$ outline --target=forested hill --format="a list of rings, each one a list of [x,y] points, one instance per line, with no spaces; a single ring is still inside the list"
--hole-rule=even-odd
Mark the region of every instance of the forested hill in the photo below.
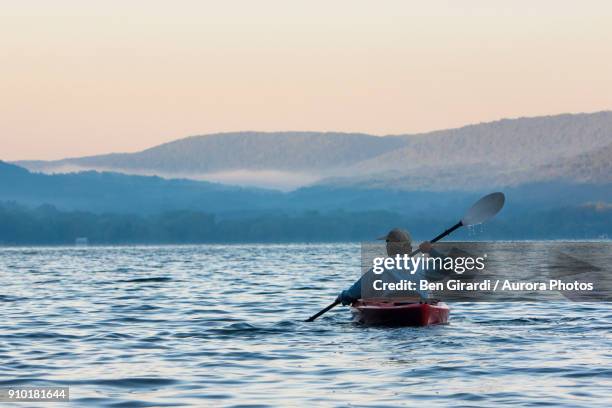
[[[213,212],[226,212],[248,208],[256,210],[282,196],[282,192],[229,186],[213,183],[182,179],[166,179],[154,176],[133,176],[117,173],[89,171],[85,172],[49,175],[40,173],[32,173],[20,167],[0,161],[0,200],[9,200],[31,205],[51,204],[61,209],[100,212],[128,212],[149,213],[175,209],[202,209]]]
[[[250,188],[240,188],[189,180],[169,180],[157,177],[131,176],[121,174],[91,172],[51,175],[32,173],[20,167],[0,162],[0,244],[72,244],[76,237],[85,236],[93,243],[271,242],[360,240],[372,238],[395,226],[403,226],[419,237],[427,238],[456,222],[466,208],[481,195],[492,191],[465,192],[459,191],[436,192],[320,186],[301,189],[288,193]],[[594,238],[612,235],[612,185],[581,183],[538,183],[502,189],[507,198],[506,207],[495,221],[473,238],[519,239]]]
[[[98,213],[106,212],[139,214],[143,215],[175,210],[191,210],[224,215],[242,216],[256,213],[276,211],[285,212],[310,210],[325,211],[341,210],[349,212],[356,211],[382,210],[410,214],[454,215],[481,195],[495,190],[486,189],[473,191],[427,191],[386,188],[367,188],[348,186],[319,186],[307,187],[285,193],[274,190],[236,187],[213,183],[181,179],[168,179],[152,176],[137,176],[115,173],[90,171],[86,172],[50,175],[30,172],[15,165],[0,162],[0,201],[13,201],[30,206],[52,205],[63,211],[77,210]],[[567,206],[577,206],[600,202],[612,204],[612,184],[554,182],[550,183],[534,183],[500,189],[508,197],[508,211],[519,210],[544,210]]]

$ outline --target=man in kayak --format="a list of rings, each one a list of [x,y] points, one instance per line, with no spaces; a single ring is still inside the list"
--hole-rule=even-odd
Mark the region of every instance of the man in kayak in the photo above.
[[[422,278],[431,281],[440,280],[447,276],[450,272],[443,269],[425,268],[421,265],[412,273],[406,270],[388,269],[384,271],[386,282],[399,282],[403,280],[416,282],[416,294],[422,299],[428,299],[429,293],[418,289],[418,283]],[[411,238],[407,231],[396,228],[391,230],[388,234],[377,239],[386,241],[386,249],[388,257],[393,258],[397,255],[403,256],[412,254],[412,247]],[[370,269],[348,289],[342,291],[336,300],[344,305],[349,305],[362,297],[362,286],[369,284],[376,278],[372,269]],[[424,241],[418,246],[421,252],[435,258],[444,258],[444,255],[435,250],[429,241]],[[381,293],[377,297],[393,297],[393,294]]]

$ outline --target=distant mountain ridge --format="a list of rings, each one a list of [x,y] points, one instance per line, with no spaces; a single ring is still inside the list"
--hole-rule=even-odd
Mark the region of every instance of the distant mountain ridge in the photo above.
[[[54,172],[89,170],[104,170],[128,173],[188,178],[238,184],[276,186],[285,182],[285,188],[293,188],[311,184],[415,190],[474,190],[492,187],[516,186],[525,183],[556,181],[596,183],[609,183],[612,179],[609,155],[612,150],[612,111],[572,114],[501,120],[415,135],[375,136],[358,133],[284,132],[240,132],[188,137],[135,153],[122,153],[49,161],[24,161],[16,163],[33,171]]]
[[[332,169],[352,164],[376,156],[404,145],[405,141],[398,137],[382,138],[370,135],[355,133],[283,132],[270,133],[264,132],[234,132],[188,137],[153,147],[137,153],[118,153],[77,158],[72,158],[49,162],[41,161],[26,161],[16,163],[33,170],[49,170],[58,166],[71,165],[85,168],[92,167],[127,170],[139,170],[193,174],[237,170],[307,171]]]
[[[345,185],[357,185],[383,187],[437,189],[442,190],[510,186],[541,181],[566,181],[606,183],[612,181],[610,160],[605,160],[605,151],[612,150],[612,111],[590,114],[569,114],[533,118],[509,119],[444,131],[438,131],[409,138],[406,146],[358,163],[348,168],[328,182]]]

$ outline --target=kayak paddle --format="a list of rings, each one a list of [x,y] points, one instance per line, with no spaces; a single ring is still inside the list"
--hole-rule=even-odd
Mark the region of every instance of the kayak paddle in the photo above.
[[[440,240],[462,226],[468,226],[483,223],[497,214],[502,208],[505,202],[505,197],[503,193],[499,192],[494,192],[483,197],[474,204],[470,208],[464,215],[460,221],[431,240],[430,242],[434,243]],[[311,322],[319,317],[339,304],[341,302],[337,300],[309,318],[305,322]],[[410,257],[412,257],[420,252],[420,248],[410,253]]]

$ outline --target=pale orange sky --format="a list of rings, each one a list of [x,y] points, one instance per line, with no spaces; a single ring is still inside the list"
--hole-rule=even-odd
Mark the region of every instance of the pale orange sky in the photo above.
[[[56,0],[52,1],[3,1],[0,16],[0,160],[51,159],[119,151],[135,151],[189,135],[238,130],[289,130],[352,131],[379,134],[420,132],[503,118],[612,109],[612,1],[356,1],[297,1],[275,0],[239,1],[109,1],[93,2]]]

